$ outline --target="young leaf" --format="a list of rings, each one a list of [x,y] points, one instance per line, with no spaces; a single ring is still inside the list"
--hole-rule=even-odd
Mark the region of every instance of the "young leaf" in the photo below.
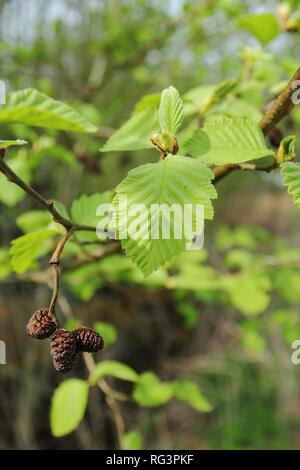
[[[180,156],[169,156],[157,163],[143,165],[130,171],[125,179],[116,189],[116,194],[113,200],[117,226],[121,227],[120,231],[134,225],[137,219],[136,214],[130,215],[130,210],[136,204],[142,204],[145,209],[139,217],[139,236],[123,239],[122,245],[128,255],[146,275],[150,274],[162,264],[181,252],[185,247],[185,242],[190,240],[184,233],[182,226],[182,237],[175,237],[175,223],[171,216],[169,222],[169,235],[168,239],[162,237],[161,232],[157,238],[151,236],[152,227],[159,219],[155,217],[155,223],[152,219],[150,224],[149,219],[154,204],[164,204],[170,208],[175,203],[184,211],[184,204],[189,204],[195,214],[196,204],[202,204],[204,208],[204,216],[209,219],[213,217],[213,210],[211,202],[216,196],[216,191],[211,182],[213,175],[210,169],[205,166],[198,160]],[[122,209],[121,201],[126,198],[128,213]]]
[[[288,193],[293,196],[293,200],[296,206],[300,208],[300,163],[296,163],[286,162],[280,166],[280,171],[284,178],[283,182],[288,188]]]
[[[172,398],[173,394],[173,389],[171,384],[161,382],[157,376],[157,375],[152,372],[146,372],[141,374],[138,381],[135,386],[133,393],[133,397],[136,402],[141,406],[148,407],[153,407],[162,405],[168,402]]]
[[[76,429],[82,420],[84,416],[88,401],[89,391],[89,387],[86,381],[75,379],[70,379],[61,383],[54,392],[52,399],[50,413],[50,423],[52,434],[56,437],[61,437],[70,433]]]
[[[92,384],[96,384],[100,380],[107,376],[111,376],[123,380],[133,382],[137,381],[138,375],[132,368],[127,365],[117,361],[111,360],[106,360],[108,361],[103,361],[97,364],[96,365],[94,370],[91,374],[88,381]]]
[[[12,266],[14,270],[19,273],[22,273],[26,271],[31,268],[33,261],[39,256],[44,253],[44,242],[52,236],[58,233],[56,231],[50,230],[44,229],[46,230],[41,230],[24,235],[12,241],[12,245],[9,252],[12,257]]]
[[[259,40],[262,45],[265,45],[272,40],[277,37],[280,32],[280,28],[278,22],[276,18],[273,14],[269,13],[260,13],[243,16],[239,21],[239,25],[247,30],[255,37]]]
[[[28,143],[24,140],[16,139],[18,140],[0,140],[0,149],[6,149],[11,146],[20,146]]]
[[[199,157],[205,163],[220,165],[234,163],[240,163],[274,154],[274,152],[266,147],[262,131],[257,123],[246,117],[229,117],[222,115],[211,118],[203,129],[199,129],[190,140],[185,143],[185,147],[188,153],[195,157]]]
[[[184,401],[196,410],[200,412],[209,412],[212,410],[212,406],[205,397],[202,393],[200,389],[197,384],[191,381],[183,380],[178,380],[172,383],[174,395],[177,399]]]
[[[71,107],[59,101],[57,101],[42,93],[32,88],[28,88],[11,94],[8,98],[6,106],[0,112],[0,122],[16,122],[34,126],[73,131],[74,132],[96,132],[97,128],[80,115]]]
[[[76,223],[83,225],[87,225],[92,227],[97,225],[99,221],[99,216],[96,215],[97,209],[100,204],[106,204],[111,203],[112,199],[112,191],[106,191],[102,193],[96,193],[90,196],[86,195],[82,195],[80,198],[75,200],[72,205],[71,212],[72,220]]]
[[[184,117],[183,106],[183,102],[176,88],[171,86],[162,92],[159,110],[158,116],[161,130],[166,130],[172,134],[176,134],[182,123]]]
[[[134,115],[120,128],[112,135],[100,150],[101,152],[118,151],[126,151],[144,149],[152,148],[151,137],[152,133],[156,130],[158,126],[157,109],[153,107]]]

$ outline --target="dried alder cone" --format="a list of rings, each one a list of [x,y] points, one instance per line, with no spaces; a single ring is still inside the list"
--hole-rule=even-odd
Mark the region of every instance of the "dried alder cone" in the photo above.
[[[48,308],[41,308],[34,313],[28,322],[26,326],[26,333],[30,336],[36,339],[44,339],[49,337],[54,334],[57,328],[57,323],[55,317],[50,313]]]
[[[86,327],[80,327],[72,331],[65,330],[58,327],[58,323],[54,313],[50,313],[49,308],[41,308],[34,313],[26,325],[26,331],[29,336],[38,339],[51,338],[51,352],[54,368],[59,372],[65,373],[71,370],[75,362],[77,353],[82,352],[96,352],[102,350],[104,346],[103,338],[95,331]]]
[[[51,353],[54,367],[58,372],[65,373],[71,370],[75,362],[76,358],[76,337],[74,332],[63,329],[58,329],[51,339]]]
[[[95,331],[89,328],[85,327],[79,327],[74,331],[76,338],[77,352],[96,352],[102,350],[104,346],[104,341],[102,337]]]

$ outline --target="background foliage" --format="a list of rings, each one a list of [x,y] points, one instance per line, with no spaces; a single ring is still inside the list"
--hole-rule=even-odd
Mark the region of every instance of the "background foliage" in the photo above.
[[[215,221],[206,223],[205,250],[194,253],[184,252],[167,267],[145,279],[128,258],[118,252],[104,259],[85,262],[93,250],[91,234],[83,233],[67,245],[62,262],[65,266],[59,315],[69,329],[83,323],[103,333],[107,346],[89,380],[91,385],[103,377],[119,395],[125,425],[124,448],[203,448],[224,449],[299,448],[300,412],[298,367],[291,364],[291,343],[299,337],[300,270],[299,261],[299,209],[293,205],[280,173],[234,172],[218,184],[218,199],[214,201]],[[137,143],[121,147],[102,145],[130,116],[144,110],[147,118],[140,130],[148,135],[149,105],[158,106],[160,91],[173,83],[184,98],[186,121],[178,136],[183,146],[205,117],[221,112],[259,122],[267,102],[273,98],[296,70],[299,44],[297,0],[284,3],[228,0],[202,1],[111,0],[87,1],[2,0],[1,5],[0,46],[2,57],[1,79],[5,80],[10,91],[34,88],[74,107],[83,118],[76,125],[96,127],[96,134],[72,132],[65,122],[55,127],[52,106],[45,118],[50,129],[32,127],[35,116],[30,112],[26,123],[9,123],[9,112],[16,113],[19,95],[2,111],[2,139],[25,139],[29,145],[10,149],[8,162],[17,174],[54,201],[62,214],[70,213],[75,222],[94,225],[95,206],[111,199],[111,191],[136,165],[158,161],[155,149],[133,151]],[[1,413],[0,448],[114,448],[119,445],[109,408],[96,387],[87,387],[87,373],[81,360],[65,381],[52,370],[47,344],[38,344],[25,337],[24,326],[31,313],[49,300],[48,278],[37,277],[36,273],[47,273],[48,259],[59,227],[24,194],[0,175],[0,338],[7,342],[7,366],[0,366]],[[284,135],[296,135],[300,119],[300,107],[279,126]],[[284,169],[284,180],[289,189],[300,168]],[[78,404],[76,416],[66,411],[72,397]],[[40,103],[41,96],[26,91],[29,102]],[[269,156],[262,143],[256,157]],[[245,157],[237,149],[235,162],[245,161]],[[229,152],[223,147],[222,162]],[[213,137],[219,129],[210,128]]]

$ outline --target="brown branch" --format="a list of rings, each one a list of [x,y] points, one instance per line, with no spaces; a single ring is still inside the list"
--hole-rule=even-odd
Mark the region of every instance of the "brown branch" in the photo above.
[[[284,89],[277,97],[270,108],[263,117],[260,122],[260,126],[264,134],[264,135],[268,135],[283,118],[289,114],[295,105],[292,100],[292,95],[295,91],[295,87],[294,83],[298,80],[300,80],[300,68],[298,68]]]
[[[267,136],[276,126],[282,119],[290,113],[294,106],[292,99],[292,95],[295,90],[294,82],[300,79],[300,67],[298,69],[289,81],[283,91],[279,94],[263,117],[260,122],[260,126],[265,136]],[[216,166],[213,170],[215,175],[214,182],[218,182],[233,171],[246,168],[241,168],[241,165],[230,164],[228,165]],[[265,169],[255,168],[255,170],[264,171],[270,171],[276,167],[275,163],[270,169]]]

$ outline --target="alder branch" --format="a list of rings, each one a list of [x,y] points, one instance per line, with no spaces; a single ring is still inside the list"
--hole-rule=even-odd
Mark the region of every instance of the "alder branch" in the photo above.
[[[295,90],[295,82],[300,79],[300,68],[298,68],[282,92],[277,97],[272,104],[263,117],[260,122],[260,126],[265,136],[267,136],[276,126],[282,119],[290,113],[295,105],[292,100],[292,95]],[[213,169],[215,175],[214,182],[218,182],[233,171],[241,169],[246,169],[240,165],[231,164],[227,165],[217,166]],[[276,163],[273,166],[266,169],[262,169],[258,167],[254,168],[255,170],[262,171],[270,171],[276,168]]]
[[[275,160],[273,163],[267,166],[263,167],[258,166],[255,164],[242,163],[240,164],[232,164],[224,166],[219,166],[214,168],[214,174],[215,176],[213,182],[216,183],[218,182],[231,172],[236,170],[251,171],[257,171],[269,173],[270,172],[274,169],[277,168],[277,163]]]

